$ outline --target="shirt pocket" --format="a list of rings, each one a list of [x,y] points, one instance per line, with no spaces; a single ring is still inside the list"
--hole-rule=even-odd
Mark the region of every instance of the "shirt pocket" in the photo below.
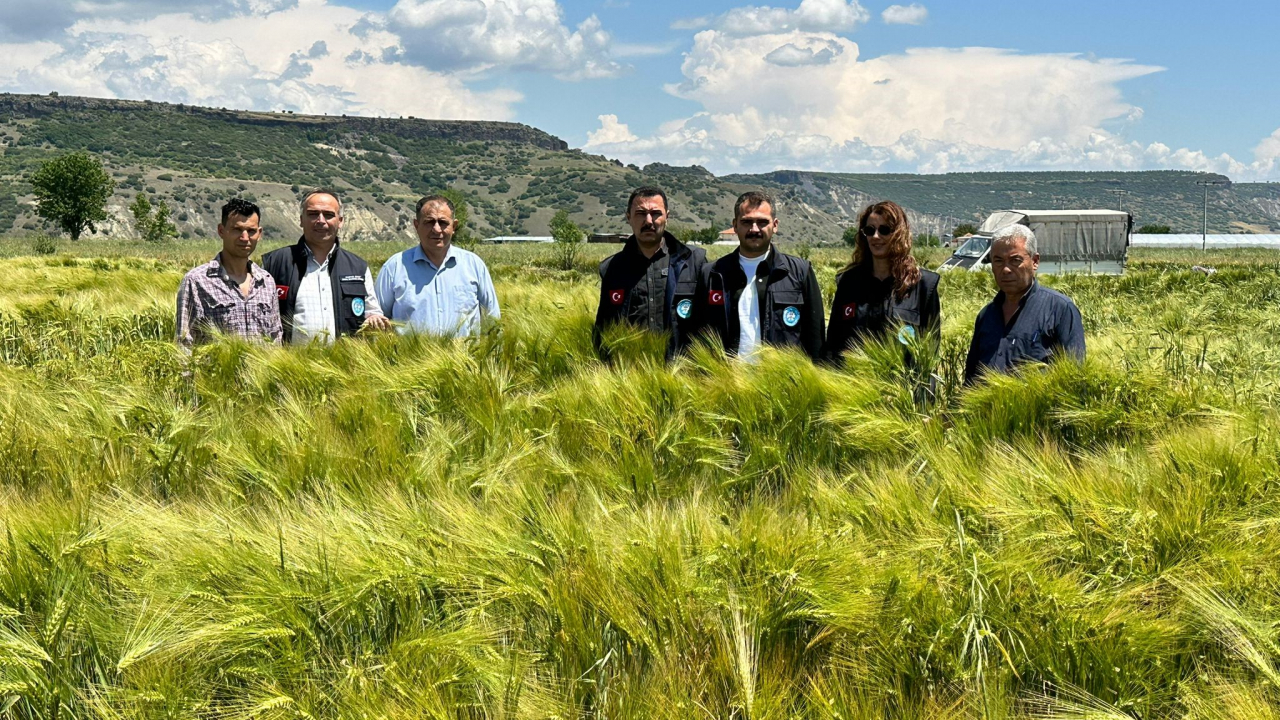
[[[895,325],[909,325],[920,330],[921,320],[920,312],[914,308],[894,308],[892,313],[895,321]]]
[[[206,306],[203,313],[204,319],[210,324],[221,329],[225,329],[231,324],[234,314],[236,306],[234,302],[215,302]]]
[[[469,315],[477,309],[479,303],[478,292],[478,285],[473,282],[465,282],[451,288],[449,294],[452,305],[457,314],[461,316]]]
[[[696,290],[696,282],[682,282],[676,284],[673,300],[673,312],[675,321],[682,324],[690,321],[693,314],[694,297]]]
[[[806,306],[805,300],[802,292],[791,290],[772,292],[771,328],[773,332],[788,339],[798,339],[802,324],[811,309]]]
[[[367,290],[363,281],[346,281],[340,283],[340,294],[342,307],[337,317],[344,319],[348,329],[355,330],[360,328],[364,321],[367,303]]]
[[[1039,331],[1011,333],[1006,339],[1011,359],[1017,361],[1046,361],[1049,356],[1044,335]]]

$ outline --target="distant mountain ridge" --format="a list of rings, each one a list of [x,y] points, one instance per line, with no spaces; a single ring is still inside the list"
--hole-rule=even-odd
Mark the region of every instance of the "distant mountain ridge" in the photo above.
[[[763,174],[716,176],[702,168],[654,163],[641,168],[569,148],[563,139],[520,123],[261,113],[144,101],[0,94],[0,233],[37,231],[44,225],[35,215],[25,176],[44,161],[65,151],[86,150],[101,156],[118,182],[109,208],[114,218],[100,230],[110,235],[133,235],[132,221],[126,208],[138,192],[169,203],[180,231],[189,237],[212,235],[218,207],[231,196],[248,196],[264,207],[264,223],[273,237],[296,236],[297,200],[307,187],[332,186],[344,197],[348,239],[411,237],[412,203],[423,194],[448,187],[466,195],[471,209],[470,228],[477,235],[545,234],[554,211],[565,208],[588,232],[625,232],[625,201],[632,187],[650,183],[663,187],[672,199],[672,226],[679,228],[729,227],[733,201],[744,189],[763,188],[778,196],[783,239],[832,243],[868,201],[892,198],[908,208],[916,230],[947,231],[958,221],[976,222],[993,210],[1021,207],[1115,207],[1121,200],[1139,223],[1157,222],[1187,232],[1201,229],[1202,193],[1195,180],[1228,178],[1194,172],[1106,172],[970,173],[940,175],[846,174],[782,170]],[[1233,184],[1210,192],[1210,231],[1280,231],[1280,184]]]

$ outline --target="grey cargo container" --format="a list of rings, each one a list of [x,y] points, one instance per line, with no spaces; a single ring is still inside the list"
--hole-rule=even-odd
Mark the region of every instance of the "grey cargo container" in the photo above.
[[[1040,257],[1039,272],[1051,274],[1074,273],[1122,274],[1126,263],[1133,218],[1128,212],[1108,210],[1009,210],[996,212],[989,216],[975,235],[957,249],[953,255],[940,266],[939,270],[962,269],[973,271],[989,271],[990,240],[996,231],[1014,223],[1028,226],[1036,235]]]

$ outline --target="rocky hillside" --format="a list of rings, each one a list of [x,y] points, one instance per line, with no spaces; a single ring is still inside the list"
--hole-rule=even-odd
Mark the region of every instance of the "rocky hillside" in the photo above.
[[[909,207],[916,227],[947,231],[956,221],[977,220],[994,209],[1035,206],[1114,207],[1118,197],[1109,190],[1126,189],[1125,206],[1134,210],[1138,223],[1157,222],[1192,231],[1200,226],[1200,193],[1193,181],[1209,176],[1187,173],[1050,173],[918,175],[848,175],[789,171],[717,177],[700,167],[675,167],[657,163],[641,168],[568,148],[564,140],[521,124],[261,113],[147,102],[0,94],[0,234],[41,231],[25,177],[43,161],[69,150],[88,150],[102,158],[118,184],[110,205],[114,219],[99,230],[110,235],[134,235],[127,206],[139,192],[168,203],[185,238],[212,235],[218,207],[232,195],[253,198],[264,208],[264,222],[273,237],[296,235],[297,200],[308,187],[335,188],[345,200],[349,239],[411,237],[411,205],[423,194],[449,187],[464,194],[471,208],[470,230],[477,236],[545,234],[554,211],[565,208],[588,232],[624,232],[625,197],[637,184],[657,183],[671,194],[673,225],[690,229],[729,227],[733,198],[746,189],[763,187],[779,195],[784,238],[814,242],[838,241],[843,228],[870,199],[895,199]],[[1224,231],[1280,229],[1280,185],[1236,185],[1211,193],[1210,226]]]

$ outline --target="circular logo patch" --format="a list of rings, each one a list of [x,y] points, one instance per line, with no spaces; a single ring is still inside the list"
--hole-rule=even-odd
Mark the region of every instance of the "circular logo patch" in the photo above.
[[[784,324],[788,327],[794,327],[800,322],[800,311],[795,306],[789,306],[784,309],[782,317]]]
[[[365,299],[360,297],[354,297],[351,302],[351,309],[354,315],[361,316],[365,313]]]
[[[683,299],[676,305],[676,314],[682,319],[688,319],[691,313],[692,303],[690,299]]]
[[[916,331],[914,327],[909,325],[905,325],[900,330],[898,334],[898,341],[904,345],[909,345],[916,337]]]

